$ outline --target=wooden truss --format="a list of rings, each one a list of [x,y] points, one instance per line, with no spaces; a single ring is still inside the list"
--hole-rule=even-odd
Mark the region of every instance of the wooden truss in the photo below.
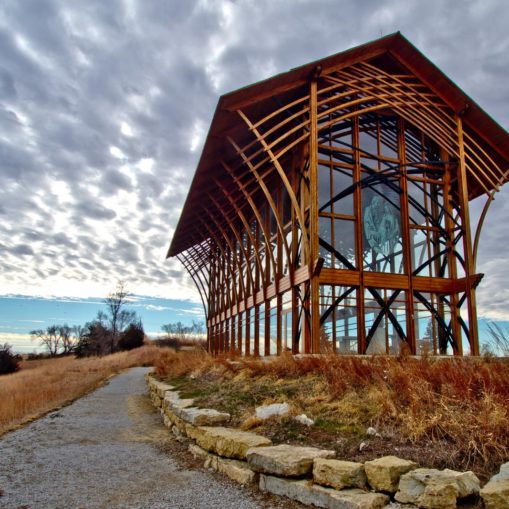
[[[222,97],[196,175],[169,252],[181,261],[198,288],[206,313],[209,350],[214,353],[228,352],[249,355],[273,355],[287,350],[296,353],[317,353],[330,350],[345,353],[396,353],[404,349],[411,353],[479,354],[476,312],[475,289],[481,278],[475,267],[481,228],[494,194],[508,177],[507,135],[476,106],[437,70],[401,36],[397,34]],[[469,200],[485,195],[487,202],[473,236],[470,229]],[[455,107],[462,99],[462,111]]]

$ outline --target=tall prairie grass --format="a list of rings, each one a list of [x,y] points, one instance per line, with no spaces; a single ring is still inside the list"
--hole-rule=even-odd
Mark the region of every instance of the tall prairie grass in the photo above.
[[[218,390],[238,391],[244,395],[258,391],[264,384],[266,402],[275,402],[280,394],[277,389],[283,384],[293,384],[292,394],[288,398],[295,408],[310,414],[313,418],[364,429],[372,425],[383,432],[388,442],[393,437],[424,450],[429,446],[446,452],[442,455],[449,467],[474,468],[480,473],[488,474],[509,459],[509,359],[493,358],[450,358],[428,357],[423,358],[378,356],[372,357],[326,355],[295,357],[291,355],[283,355],[272,360],[240,358],[235,359],[213,358],[204,352],[169,353],[156,362],[156,371],[160,376],[170,378],[193,374],[197,382],[215,379]],[[295,390],[295,383],[301,384],[303,391]]]
[[[19,425],[72,401],[93,389],[110,376],[127,368],[137,366],[148,366],[153,365],[161,350],[154,346],[145,346],[126,352],[122,352],[102,357],[93,357],[78,359],[71,356],[21,362],[21,370],[13,374],[0,377],[0,436]]]

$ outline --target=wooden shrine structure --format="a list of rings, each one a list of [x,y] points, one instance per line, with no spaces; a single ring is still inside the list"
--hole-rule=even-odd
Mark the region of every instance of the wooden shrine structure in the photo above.
[[[479,354],[475,290],[482,277],[475,269],[481,228],[495,192],[509,179],[509,135],[423,55],[398,32],[225,95],[220,98],[187,199],[167,256],[177,256],[196,284],[205,308],[209,351],[256,355],[275,355],[287,350],[296,353],[396,353]],[[477,225],[470,225],[469,201],[485,196],[485,205]]]

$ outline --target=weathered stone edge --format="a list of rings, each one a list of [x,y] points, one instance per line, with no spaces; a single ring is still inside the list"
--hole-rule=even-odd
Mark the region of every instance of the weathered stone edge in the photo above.
[[[146,378],[149,389],[150,396],[154,406],[160,409],[165,425],[181,440],[189,439],[195,441],[204,428],[185,421],[189,412],[181,412],[182,408],[189,409],[189,404],[179,407],[178,403],[186,400],[180,400],[178,392],[170,385],[155,379],[152,373],[147,373]],[[196,459],[203,459],[205,468],[209,468],[223,473],[240,484],[251,484],[258,483],[261,490],[270,491],[266,478],[270,477],[277,480],[285,481],[289,480],[272,476],[261,476],[250,468],[247,462],[236,459],[225,458],[207,451],[195,444],[190,444],[189,449]],[[305,499],[308,495],[302,495],[303,486],[309,485],[309,494],[310,500],[315,498],[314,506],[318,504],[316,498],[319,493],[328,493],[323,500],[330,500],[320,507],[336,507],[334,496],[328,494],[329,490],[338,494],[345,490],[336,490],[330,487],[324,488],[317,479],[299,481],[294,479],[290,482],[299,484],[299,497]],[[382,507],[380,497],[376,498],[373,507]],[[479,491],[481,498],[485,499],[485,487]],[[276,480],[273,485],[282,486]],[[279,488],[273,493],[281,494]],[[490,481],[486,486],[495,484]],[[213,409],[201,409],[213,412]],[[509,509],[509,499],[506,506]],[[370,493],[375,495],[376,491]],[[387,496],[386,504],[389,500]]]

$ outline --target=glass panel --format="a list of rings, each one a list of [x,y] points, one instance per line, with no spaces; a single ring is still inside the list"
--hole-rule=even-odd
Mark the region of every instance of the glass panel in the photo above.
[[[452,335],[451,330],[451,314],[450,305],[446,297],[435,294],[427,293],[420,294],[421,299],[414,295],[414,319],[416,332],[417,352],[422,353],[426,352],[444,355],[451,355],[453,352],[451,344]],[[422,298],[425,303],[421,302]]]
[[[425,184],[422,182],[416,182],[409,179],[408,182],[408,198],[409,204],[408,204],[410,224],[417,225],[426,225],[426,216],[427,202],[425,192]]]
[[[376,131],[371,131],[361,130],[359,134],[360,147],[362,151],[375,156],[378,154]]]
[[[323,165],[319,165],[318,170],[318,207],[321,212],[331,212],[331,207],[330,203],[327,207],[323,207],[331,200],[330,171],[330,167]]]
[[[396,180],[391,187],[381,182],[362,189],[364,248],[364,269],[370,271],[396,273],[404,273],[401,232],[400,207],[399,202],[400,198],[398,193],[399,185]]]
[[[352,172],[348,170],[340,169],[336,167],[333,172],[333,199],[345,190],[349,190],[348,194],[335,201],[333,205],[333,210],[335,214],[353,215],[354,211],[353,199],[354,193],[353,195],[354,190],[352,186],[353,181],[352,176]]]
[[[355,222],[351,220],[334,219],[334,249],[345,258],[343,260],[335,255],[334,258],[334,268],[349,269],[356,266],[355,253]],[[350,266],[345,262],[348,262],[352,265]]]
[[[333,328],[333,320],[334,316],[333,311],[331,308],[334,304],[333,291],[333,286],[329,285],[320,285],[320,291],[319,306],[321,319],[320,336],[320,351],[323,353],[333,350],[334,335]],[[328,312],[330,308],[332,312]]]
[[[411,229],[410,234],[412,274],[420,276],[447,277],[448,275],[447,257],[445,239],[440,237],[440,231],[429,229]]]
[[[348,148],[352,147],[352,137],[351,135],[352,123],[349,119],[348,121],[342,122],[331,127],[332,135],[332,145],[342,148]]]
[[[272,298],[269,304],[270,308],[269,317],[270,315],[269,338],[269,355],[276,355],[277,351],[277,298]]]
[[[281,348],[282,352],[291,351],[292,343],[292,310],[291,306],[292,298],[292,291],[288,291],[282,294],[282,329]]]
[[[265,355],[265,316],[264,305],[258,306],[259,312],[258,326],[259,328],[259,348],[258,352],[261,356]]]
[[[325,351],[332,348],[339,353],[357,353],[357,345],[358,341],[357,330],[357,291],[344,286],[332,285],[320,285],[320,310],[322,326],[321,329],[321,350]],[[351,289],[347,297],[343,295]]]
[[[254,355],[255,353],[254,343],[255,333],[255,310],[253,306],[248,312],[250,316],[250,332],[249,347],[250,355]]]
[[[237,334],[237,347],[240,355],[244,350],[244,342],[243,344],[244,336],[244,315],[241,311],[237,316],[236,326]]]
[[[330,218],[319,216],[319,238],[329,245],[332,245],[332,223]],[[333,267],[334,260],[333,255],[328,249],[321,245],[319,247],[319,256],[324,258],[324,267]]]
[[[385,119],[381,121],[381,155],[387,157],[398,159],[399,158],[398,151],[398,127],[396,119]]]
[[[365,317],[367,349],[366,354],[378,354],[382,353],[391,354],[399,354],[401,350],[401,343],[406,340],[407,331],[406,328],[406,299],[404,291],[389,289],[365,289]],[[393,300],[388,309],[384,309],[387,303]],[[381,304],[385,304],[383,309]],[[397,297],[393,298],[396,293]]]

